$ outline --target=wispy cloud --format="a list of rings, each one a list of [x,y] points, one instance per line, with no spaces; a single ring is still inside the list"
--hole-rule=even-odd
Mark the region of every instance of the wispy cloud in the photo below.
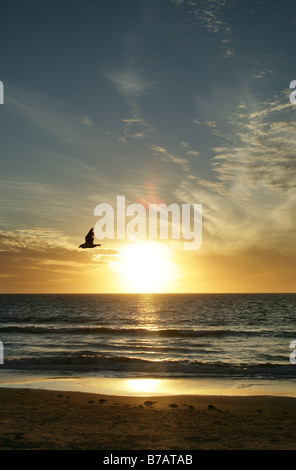
[[[18,88],[20,89],[11,89],[9,94],[6,99],[7,108],[9,112],[12,112],[15,116],[19,115],[47,134],[50,134],[66,142],[74,144],[77,142],[77,135],[75,131],[77,127],[76,117],[73,112],[68,109],[66,105],[58,100],[50,99],[45,95]]]
[[[152,89],[152,84],[137,72],[129,70],[125,70],[127,71],[122,71],[111,74],[109,74],[109,78],[116,87],[119,92],[123,96],[127,99],[134,97],[143,96],[147,95],[147,92]]]
[[[134,64],[131,65],[127,64],[125,68],[112,70],[106,70],[101,74],[104,78],[113,84],[119,94],[125,101],[131,109],[134,116],[139,117],[141,115],[138,101],[140,98],[149,96],[155,85],[153,81],[145,76],[138,66]]]
[[[65,280],[64,275],[71,276],[66,280],[71,283],[94,272],[98,267],[108,265],[110,258],[119,253],[115,250],[99,249],[95,253],[79,250],[68,237],[58,231],[44,228],[27,230],[20,229],[13,232],[9,231],[0,231],[0,275],[2,282],[7,281],[10,288],[12,281],[15,288],[20,288],[23,284],[27,284],[33,291],[35,286],[42,284],[55,285]]]
[[[296,167],[295,154],[296,148],[295,139],[296,121],[284,119],[284,114],[291,112],[291,105],[281,100],[277,99],[272,101],[262,103],[262,107],[254,111],[241,110],[233,115],[230,119],[233,128],[236,128],[236,142],[223,149],[213,149],[216,154],[214,158],[214,169],[221,181],[231,181],[235,174],[244,174],[252,184],[264,184],[267,188],[283,191],[295,188],[296,174]]]
[[[142,140],[150,136],[154,129],[151,125],[140,118],[131,118],[127,119],[122,120],[124,126],[122,134],[119,139],[122,142],[126,142],[130,139]]]
[[[187,152],[188,155],[193,156],[199,156],[200,154],[200,152],[192,150],[191,150]]]
[[[166,148],[155,145],[153,145],[150,147],[156,154],[160,155],[160,156],[163,161],[173,163],[180,166],[184,171],[188,172],[189,170],[188,161],[187,159],[176,156],[168,151]]]
[[[291,106],[286,97],[276,98],[260,103],[253,100],[251,104],[242,103],[235,112],[225,117],[227,125],[220,130],[218,121],[213,125],[208,121],[197,120],[197,124],[219,131],[225,145],[213,147],[211,165],[216,178],[212,179],[201,178],[197,175],[193,178],[183,179],[176,193],[180,199],[187,202],[191,200],[202,203],[204,208],[204,228],[209,249],[220,251],[227,250],[233,251],[247,249],[269,249],[275,252],[295,253],[296,241],[294,235],[296,228],[296,162],[295,157],[296,149],[295,136],[296,128],[295,109]]]
[[[196,1],[192,0],[182,1],[176,0],[172,0],[173,3],[184,8],[187,14],[188,23],[199,27],[206,31],[210,35],[214,35],[218,34],[222,37],[221,42],[222,57],[227,58],[231,58],[236,55],[236,51],[231,45],[231,35],[232,31],[229,19],[229,10],[234,4],[232,0],[200,0]]]
[[[94,124],[89,117],[85,116],[83,116],[80,118],[80,122],[88,127],[93,127],[94,125]]]

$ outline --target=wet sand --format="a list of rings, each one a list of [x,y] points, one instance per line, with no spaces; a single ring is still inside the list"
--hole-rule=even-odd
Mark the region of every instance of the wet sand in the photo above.
[[[1,412],[0,449],[13,450],[23,449],[62,450],[184,450],[213,450],[217,449],[230,450],[272,450],[296,450],[296,398],[260,396],[193,396],[189,395],[177,396],[113,396],[82,392],[76,392],[2,388],[0,392]]]

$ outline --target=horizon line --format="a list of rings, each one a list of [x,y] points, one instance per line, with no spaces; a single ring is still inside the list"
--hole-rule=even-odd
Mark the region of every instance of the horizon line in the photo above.
[[[296,294],[296,292],[269,292],[261,291],[259,292],[74,292],[12,292],[0,292],[0,295],[254,295],[258,294],[263,295],[269,295],[292,294]]]

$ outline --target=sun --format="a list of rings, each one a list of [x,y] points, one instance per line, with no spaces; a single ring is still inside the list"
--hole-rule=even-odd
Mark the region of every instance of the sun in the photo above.
[[[171,284],[176,274],[176,267],[173,262],[172,258],[172,254],[169,248],[162,243],[154,242],[136,242],[122,250],[122,255],[118,270],[122,276],[122,281],[125,287],[125,292],[146,293],[154,293],[167,292],[171,291]]]

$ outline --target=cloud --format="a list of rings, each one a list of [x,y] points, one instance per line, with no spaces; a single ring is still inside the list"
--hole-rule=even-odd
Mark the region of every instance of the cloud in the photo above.
[[[191,156],[197,156],[201,154],[197,151],[191,150],[186,153]]]
[[[101,75],[114,86],[119,94],[131,108],[134,115],[136,116],[140,116],[140,111],[138,101],[140,98],[150,96],[151,92],[155,88],[155,83],[151,80],[145,77],[138,67],[134,63],[131,65],[129,64],[125,67],[121,69],[111,70],[105,70]]]
[[[295,231],[296,227],[296,191],[295,187],[296,175],[296,144],[295,139],[296,127],[295,110],[286,97],[276,98],[259,103],[256,99],[238,106],[237,110],[225,117],[222,129],[217,121],[213,126],[210,121],[195,121],[200,125],[219,131],[224,144],[211,148],[212,154],[211,165],[215,178],[202,178],[192,173],[191,178],[182,180],[176,194],[181,201],[202,203],[204,212],[203,228],[204,232],[204,247],[217,252],[248,250],[255,248],[259,250],[268,249],[275,253],[293,253],[296,249]]]
[[[221,45],[222,57],[227,59],[232,58],[236,55],[236,51],[231,45],[231,38],[232,30],[230,26],[230,9],[234,6],[235,2],[231,0],[209,0],[187,1],[187,2],[176,0],[171,1],[178,6],[182,6],[187,14],[187,19],[188,23],[206,31],[211,36],[220,34],[221,38],[220,43]]]
[[[213,149],[216,154],[214,158],[214,170],[218,175],[218,179],[222,181],[231,181],[235,175],[242,174],[253,184],[262,184],[271,190],[277,189],[281,192],[291,190],[295,187],[296,173],[296,163],[295,159],[296,145],[295,141],[296,121],[291,121],[284,119],[284,114],[291,111],[291,105],[278,99],[262,103],[261,108],[254,111],[240,111],[232,116],[230,120],[233,128],[236,128],[236,141],[227,147],[220,149]]]
[[[130,71],[122,71],[108,76],[112,82],[116,87],[120,94],[126,98],[134,97],[143,96],[147,95],[147,93],[152,87],[151,83],[142,77],[137,73]]]
[[[187,172],[189,171],[188,162],[186,159],[179,157],[176,156],[171,153],[166,149],[162,147],[156,145],[152,145],[150,148],[155,152],[160,155],[162,160],[166,162],[170,162],[175,164],[181,166],[183,170]]]
[[[235,50],[232,48],[225,48],[223,52],[222,57],[227,58],[231,58],[235,56],[236,54]]]
[[[85,116],[83,116],[80,118],[80,122],[88,127],[93,127],[94,125],[94,124],[89,117]]]
[[[132,118],[128,119],[122,119],[124,126],[123,132],[119,139],[122,142],[126,142],[130,139],[142,140],[150,136],[154,128],[142,119],[138,118]]]
[[[81,277],[90,273],[102,266],[108,265],[108,260],[119,252],[115,250],[102,249],[97,249],[95,252],[83,250],[79,250],[67,236],[58,231],[40,228],[29,230],[20,229],[13,232],[9,231],[0,231],[0,277],[10,282],[15,286],[20,286],[25,283],[33,285],[43,283],[57,283],[63,279],[64,273],[71,277],[67,280],[77,281]]]
[[[211,128],[215,128],[217,124],[217,121],[204,120],[198,119],[194,119],[193,122],[199,125],[201,125]]]
[[[213,120],[209,120],[200,118],[198,119],[194,119],[193,122],[198,125],[206,127],[211,133],[211,134],[219,137],[223,137],[223,135],[224,135],[222,131],[218,129],[217,122],[218,121]]]
[[[74,144],[77,142],[77,135],[76,131],[77,127],[76,117],[72,111],[60,101],[46,96],[42,94],[18,88],[10,89],[10,93],[6,99],[7,109],[15,115],[22,117],[27,121],[34,125],[45,133],[53,136],[67,143]]]

